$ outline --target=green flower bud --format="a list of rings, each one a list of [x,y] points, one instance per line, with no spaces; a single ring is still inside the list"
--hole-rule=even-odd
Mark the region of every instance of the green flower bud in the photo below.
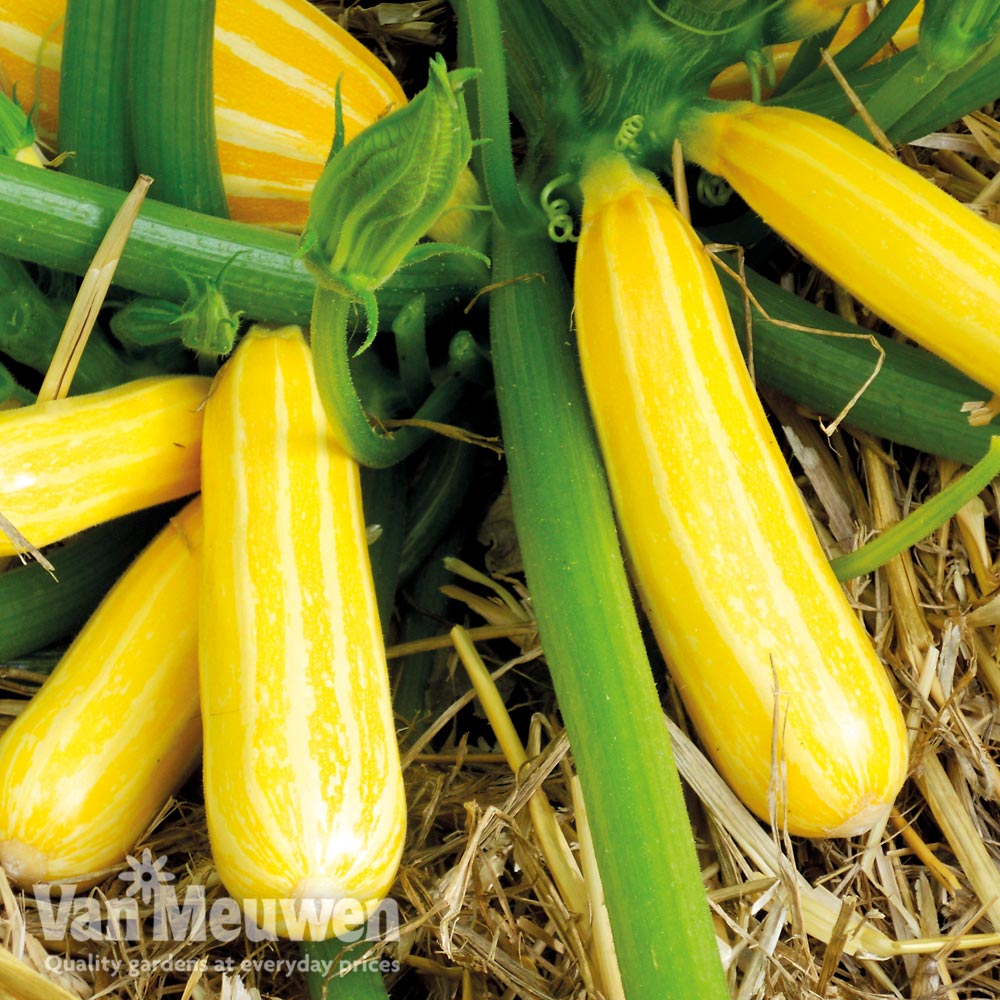
[[[11,157],[20,161],[38,166],[44,165],[35,148],[35,133],[27,116],[18,104],[15,98],[9,97],[0,90],[0,156]]]
[[[243,316],[241,311],[231,311],[221,290],[222,278],[232,258],[213,279],[206,279],[182,275],[190,295],[183,305],[167,300],[148,298],[135,299],[116,313],[111,322],[112,333],[127,350],[134,353],[166,345],[180,344],[202,356],[216,358],[229,354],[233,348]]]
[[[184,307],[172,301],[149,298],[137,298],[118,310],[110,320],[111,332],[127,351],[133,353],[164,344],[176,342],[178,338],[177,323]]]
[[[463,70],[448,73],[440,56],[431,61],[428,85],[409,104],[374,123],[330,158],[312,193],[308,226],[303,237],[306,264],[323,286],[364,301],[404,263],[404,259],[444,209],[471,154],[471,138],[461,90],[473,71]]]
[[[918,52],[933,68],[945,72],[954,71],[962,66],[995,37],[1000,26],[1000,0],[925,0],[919,31]]]
[[[241,311],[230,311],[220,288],[222,273],[210,280],[185,278],[190,295],[176,321],[181,341],[185,346],[201,355],[220,357],[229,354],[232,350],[239,330],[243,315]]]

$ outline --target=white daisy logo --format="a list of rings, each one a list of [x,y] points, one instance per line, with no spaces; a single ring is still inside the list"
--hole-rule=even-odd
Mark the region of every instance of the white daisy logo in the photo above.
[[[162,886],[170,882],[176,877],[173,873],[163,870],[168,860],[166,855],[157,857],[154,862],[152,852],[146,847],[142,853],[140,860],[130,855],[126,859],[130,869],[119,874],[121,880],[132,883],[126,891],[127,897],[133,897],[138,894],[144,904],[148,904],[158,897]]]

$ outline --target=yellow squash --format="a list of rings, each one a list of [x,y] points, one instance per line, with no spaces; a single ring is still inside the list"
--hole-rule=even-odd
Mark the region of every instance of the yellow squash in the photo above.
[[[43,881],[92,882],[121,862],[195,764],[200,753],[197,654],[197,595],[202,518],[200,498],[195,498],[169,522],[113,587],[37,694],[0,738],[0,863],[11,880],[24,888]]]
[[[792,38],[804,38],[821,32],[835,25],[847,9],[858,6],[862,0],[786,0],[779,8],[781,21],[786,25]]]
[[[213,61],[216,129],[223,180],[232,219],[298,232],[305,228],[310,193],[327,159],[334,133],[336,88],[340,79],[345,136],[348,141],[383,115],[407,102],[406,94],[392,73],[374,54],[308,0],[217,0]],[[55,143],[58,125],[58,96],[65,0],[0,0],[0,62],[23,108],[31,108],[37,97],[38,131],[49,143]],[[430,230],[435,240],[464,238],[478,228],[474,217],[456,206],[474,203],[481,198],[472,174],[465,173],[456,205]]]
[[[96,524],[136,510],[197,492],[200,476],[201,410],[211,381],[201,376],[154,376],[102,391],[0,411],[0,511],[31,544],[39,548]],[[19,551],[15,543],[0,530],[0,556],[10,556]]]
[[[357,465],[334,444],[315,382],[310,351],[297,327],[251,330],[220,372],[206,409],[203,466],[206,541],[202,585],[200,658],[202,675],[205,794],[212,850],[223,883],[257,924],[284,936],[324,938],[363,922],[390,889],[400,859],[405,829],[405,800],[381,633],[370,571]]]
[[[907,742],[901,712],[881,663],[832,572],[749,379],[713,266],[694,233],[656,180],[617,155],[597,162],[583,178],[584,211],[575,276],[575,317],[585,382],[621,526],[643,604],[701,740],[724,777],[757,814],[767,819],[769,789],[778,794],[778,817],[792,834],[810,836],[851,835],[865,830],[887,812],[907,773]]]
[[[750,99],[751,87],[748,69],[744,61],[721,70],[712,82],[709,95],[720,100]],[[849,8],[828,47],[830,54],[835,55],[870,25],[873,19],[867,4],[862,3]],[[873,58],[872,63],[886,58],[895,52],[904,50],[916,44],[923,5],[919,1],[886,46]],[[799,47],[800,41],[778,43],[769,47],[768,54],[773,64],[776,84],[781,80],[791,63]]]
[[[406,103],[405,93],[391,72],[364,46],[307,0],[217,0],[214,56],[215,118],[223,180],[233,219],[300,231],[305,225],[310,194],[328,156],[334,132],[336,84],[339,76],[346,140],[386,113]]]
[[[739,103],[714,113],[700,113],[689,120],[683,137],[685,153],[709,171],[724,177],[764,220],[879,316],[995,393],[1000,392],[1000,231],[927,180],[841,126],[821,116],[790,108]]]

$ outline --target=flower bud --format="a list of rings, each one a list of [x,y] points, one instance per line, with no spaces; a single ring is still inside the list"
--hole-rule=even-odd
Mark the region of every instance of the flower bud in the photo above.
[[[948,72],[958,69],[976,55],[976,53],[994,38],[1000,23],[1000,2],[995,0],[925,0],[918,41],[918,52],[935,69]]]
[[[460,174],[471,156],[471,138],[460,87],[470,78],[468,70],[448,73],[440,56],[431,62],[428,84],[410,103],[379,120],[330,158],[312,194],[308,226],[303,237],[306,264],[322,286],[339,290],[354,298],[369,294],[391,276],[448,203]]]

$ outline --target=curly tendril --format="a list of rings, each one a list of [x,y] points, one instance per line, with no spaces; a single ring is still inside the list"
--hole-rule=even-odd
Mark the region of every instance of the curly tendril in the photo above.
[[[696,183],[696,196],[700,204],[712,207],[720,207],[726,205],[732,196],[733,190],[729,183],[721,177],[714,175],[701,173]]]
[[[570,202],[564,198],[552,199],[551,195],[556,188],[565,182],[574,180],[572,174],[563,174],[550,181],[542,190],[539,197],[541,206],[549,220],[547,230],[550,240],[556,243],[577,242],[578,236],[574,231],[574,220],[570,212]]]
[[[645,121],[642,115],[636,114],[630,116],[623,121],[613,141],[613,146],[616,151],[623,152],[636,149],[636,139],[643,129]]]

